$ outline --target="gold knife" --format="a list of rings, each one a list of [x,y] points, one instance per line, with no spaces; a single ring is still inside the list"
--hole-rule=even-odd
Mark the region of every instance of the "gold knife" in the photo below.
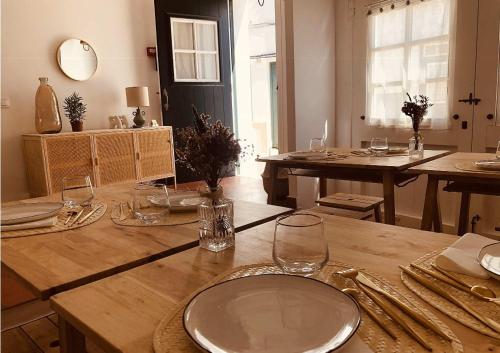
[[[78,224],[80,224],[84,222],[86,220],[92,215],[96,212],[101,208],[104,206],[100,205],[99,206],[92,210],[86,215],[78,221]]]
[[[400,325],[403,329],[406,332],[428,351],[433,351],[432,347],[426,343],[425,339],[417,332],[405,322],[401,315],[395,311],[385,302],[373,293],[369,292],[369,290],[359,286],[360,289],[369,297],[381,308],[383,309],[385,313]]]
[[[451,294],[441,288],[435,284],[430,280],[405,267],[400,265],[400,269],[415,280],[425,287],[446,299],[464,310],[487,326],[493,330],[498,333],[500,332],[500,324],[493,320],[484,316],[472,308],[468,305],[464,303]],[[500,335],[496,334],[488,334],[494,337],[500,339]]]
[[[446,340],[451,341],[450,337],[429,319],[420,312],[414,309],[402,301],[398,298],[387,292],[361,273],[357,273],[356,280],[360,283],[370,288],[388,299],[396,306],[424,327],[428,328],[440,336],[446,339]]]
[[[83,207],[77,214],[75,217],[68,226],[68,227],[72,227],[79,218],[80,218],[83,213],[85,209],[85,207]]]

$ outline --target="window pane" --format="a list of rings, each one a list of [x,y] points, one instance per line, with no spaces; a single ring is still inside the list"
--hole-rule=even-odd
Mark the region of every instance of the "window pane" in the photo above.
[[[378,51],[373,54],[372,61],[372,83],[376,83],[381,84],[387,82],[403,81],[404,63],[404,48],[397,48],[388,50]]]
[[[411,8],[412,14],[412,39],[417,40],[439,36],[447,35],[449,32],[449,17],[450,5],[449,0],[434,0],[429,2],[424,2],[414,6]]]
[[[410,52],[408,67],[408,80],[415,81],[424,81],[429,79],[442,78],[448,77],[448,53],[442,54],[440,56],[441,47],[448,47],[447,42],[445,46],[440,43],[423,43],[425,44],[412,46]]]
[[[176,75],[175,79],[196,79],[195,60],[195,54],[187,53],[175,53],[175,63]]]
[[[386,46],[402,43],[405,41],[405,32],[406,12],[404,8],[399,10],[392,10],[376,16],[370,16],[373,22],[373,30],[372,47],[376,48]]]
[[[193,37],[193,24],[184,22],[173,22],[173,31],[174,47],[175,49],[194,50]]]
[[[196,23],[196,36],[197,40],[196,47],[197,50],[210,51],[216,51],[217,46],[216,45],[216,33],[215,28],[216,30],[215,22],[214,24],[206,23]]]
[[[373,120],[387,124],[407,125],[405,121],[399,121],[402,114],[401,111],[401,102],[404,95],[404,91],[402,86],[392,86],[388,87],[378,87],[374,89],[371,109],[370,120]]]
[[[217,55],[213,54],[198,54],[198,59],[199,71],[200,75],[199,79],[208,80],[219,81],[218,74],[217,65]]]

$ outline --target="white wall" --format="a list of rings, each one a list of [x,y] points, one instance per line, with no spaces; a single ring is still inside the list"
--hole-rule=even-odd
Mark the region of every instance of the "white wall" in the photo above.
[[[309,1],[293,0],[294,49],[295,91],[296,150],[308,149],[310,138],[327,136],[327,146],[334,146],[335,106],[335,23],[334,0],[313,0]],[[317,183],[309,178],[298,178],[297,195],[297,201],[298,207],[305,208],[313,206],[317,193]]]
[[[125,87],[138,85],[150,87],[150,107],[145,109],[148,117],[162,121],[158,92],[158,74],[154,67],[154,60],[146,55],[146,47],[156,45],[154,6],[153,0],[116,0],[112,1],[92,0],[66,0],[62,1],[46,0],[1,0],[1,96],[11,100],[11,107],[1,110],[2,177],[1,184],[3,201],[28,197],[21,143],[21,134],[36,132],[34,122],[34,98],[38,83],[38,77],[47,76],[58,97],[62,116],[62,101],[75,90],[84,97],[88,110],[83,129],[108,128],[108,116],[122,114],[131,115],[132,109],[126,107]],[[59,70],[56,60],[56,51],[59,44],[67,38],[82,38],[92,45],[98,56],[98,68],[96,73],[89,81],[81,82],[70,80]],[[63,116],[63,131],[71,131],[68,120]]]

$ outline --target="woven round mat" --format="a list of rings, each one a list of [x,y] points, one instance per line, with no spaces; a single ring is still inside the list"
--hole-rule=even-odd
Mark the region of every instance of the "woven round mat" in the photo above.
[[[500,172],[498,171],[494,171],[490,170],[482,169],[476,166],[473,161],[467,161],[463,162],[458,162],[454,164],[455,168],[461,170],[465,171],[481,173],[496,174],[500,174]]]
[[[154,334],[153,345],[155,353],[171,353],[175,352],[190,353],[199,352],[198,348],[190,340],[183,327],[183,313],[185,305],[200,291],[222,281],[247,276],[263,274],[281,274],[281,270],[273,264],[259,264],[240,267],[220,275],[198,291],[194,293],[186,299],[175,309],[161,321]],[[393,341],[376,323],[363,313],[360,327],[357,332],[358,337],[369,346],[374,353],[414,353],[427,351],[411,338],[401,329],[387,318],[383,312],[368,298],[361,293],[360,299],[379,314],[382,319],[396,331],[398,339]],[[422,308],[420,304],[409,295],[403,295],[394,290],[383,278],[363,271],[369,278],[384,289],[424,314],[452,338],[452,343],[446,341],[429,330],[425,329],[410,319],[406,320],[408,324],[424,336],[426,341],[433,347],[433,352],[441,353],[448,352],[463,353],[463,347],[461,343],[449,327],[439,320],[430,312]],[[332,273],[352,267],[336,262],[330,262],[315,278],[338,288],[345,288],[353,285],[352,281]]]
[[[68,224],[64,224],[69,216],[69,208],[63,207],[58,215],[58,221],[54,226],[39,228],[21,230],[3,231],[1,233],[1,239],[24,237],[45,234],[60,232],[75,229],[86,226],[93,223],[97,221],[105,214],[107,209],[107,205],[103,202],[95,201],[91,203],[96,208],[102,206],[96,211],[88,218],[83,222],[81,224],[75,223],[71,226]]]
[[[426,302],[448,316],[466,326],[476,331],[494,338],[500,338],[500,335],[496,333],[491,329],[457,306],[417,282],[406,274],[402,272],[401,277],[404,284],[413,292]],[[421,274],[428,279],[432,280],[435,284],[451,294],[461,301],[469,305],[481,314],[492,319],[496,319],[500,318],[500,306],[493,303],[481,300],[465,292],[455,288],[441,281],[435,279],[427,275]],[[459,274],[455,274],[467,283],[475,285],[483,285],[492,289],[496,294],[500,294],[500,282],[493,279],[481,279]],[[419,264],[426,268],[432,270],[430,264],[435,262],[435,258],[443,251],[441,250],[426,255],[413,262]]]
[[[199,220],[197,210],[189,212],[172,212],[161,218],[157,223],[151,224],[147,224],[138,219],[135,218],[129,210],[124,210],[125,212],[126,219],[120,221],[120,208],[117,204],[112,210],[111,214],[111,218],[114,223],[119,225],[128,226],[144,227],[147,226],[172,226],[189,224],[197,222]]]

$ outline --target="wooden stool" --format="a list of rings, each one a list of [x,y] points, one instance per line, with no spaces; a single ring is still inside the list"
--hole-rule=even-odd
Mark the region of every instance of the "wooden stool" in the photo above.
[[[336,193],[319,199],[317,203],[322,206],[326,206],[340,209],[356,211],[360,212],[364,212],[373,211],[374,217],[376,222],[381,223],[381,212],[380,205],[384,202],[383,198],[377,197],[353,194],[340,193]]]

